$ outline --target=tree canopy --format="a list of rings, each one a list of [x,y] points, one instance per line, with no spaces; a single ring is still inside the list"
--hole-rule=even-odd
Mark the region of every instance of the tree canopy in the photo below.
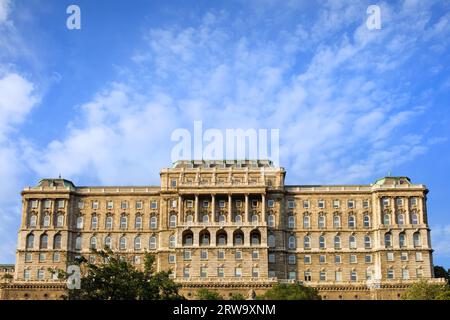
[[[402,299],[407,300],[450,300],[450,288],[448,285],[438,284],[429,283],[425,281],[421,281],[414,284],[408,288],[402,297]]]
[[[224,298],[216,291],[214,291],[202,288],[197,291],[196,296],[197,300],[224,300]]]
[[[271,289],[266,292],[261,298],[265,300],[321,300],[321,298],[318,293],[318,292],[315,288],[304,286],[298,283],[294,284],[285,284],[281,283],[276,285]]]

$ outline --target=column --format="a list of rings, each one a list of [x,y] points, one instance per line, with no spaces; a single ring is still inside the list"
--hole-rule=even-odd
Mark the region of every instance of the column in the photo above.
[[[231,194],[228,194],[228,215],[227,220],[228,222],[232,222],[232,198]]]
[[[249,219],[249,195],[247,194],[245,194],[245,212],[244,223],[248,223]]]
[[[262,199],[262,208],[261,212],[262,212],[261,216],[261,220],[264,225],[266,222],[266,199],[265,194],[263,194],[261,195]]]
[[[404,199],[405,217],[405,225],[410,225],[411,221],[410,216],[410,197],[408,196],[407,195]]]
[[[179,195],[178,200],[178,224],[182,224],[183,221],[182,216],[184,216],[183,212],[182,214],[183,206],[182,208],[183,200],[181,195]]]
[[[199,212],[198,208],[199,202],[199,196],[197,193],[195,196],[195,205],[194,203],[195,208],[194,221],[195,223],[199,221],[200,221],[198,216]]]
[[[212,222],[217,222],[216,215],[215,198],[215,194],[213,194],[211,195],[212,199],[211,203],[212,209],[212,218],[211,216]]]

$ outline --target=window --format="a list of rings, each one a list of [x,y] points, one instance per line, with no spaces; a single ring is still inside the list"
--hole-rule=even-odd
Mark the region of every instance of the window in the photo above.
[[[209,245],[210,243],[210,237],[209,233],[204,233],[200,235],[200,244],[203,245]]]
[[[112,237],[109,236],[105,237],[104,243],[105,247],[109,248],[110,249],[112,248],[111,243],[111,238]]]
[[[39,269],[37,273],[37,279],[40,280],[44,280],[45,276],[45,271],[43,269]]]
[[[319,263],[324,264],[322,263],[326,263],[326,255],[319,255]]]
[[[296,263],[296,255],[292,254],[288,256],[288,264],[293,265],[297,264]]]
[[[53,262],[60,262],[60,253],[56,252],[54,253],[53,254]]]
[[[415,225],[419,224],[419,221],[418,214],[414,213],[411,216],[411,224]]]
[[[259,219],[257,214],[253,214],[251,217],[251,221],[252,223],[256,223],[260,220]]]
[[[404,215],[402,214],[398,214],[397,219],[398,226],[399,225],[404,225]]]
[[[93,201],[92,204],[92,209],[94,210],[98,210],[99,206],[99,205],[98,201]]]
[[[410,201],[411,201],[411,206],[417,206],[418,202],[418,199],[416,197],[412,197]]]
[[[311,256],[309,255],[305,255],[304,258],[304,264],[311,264]]]
[[[124,215],[122,215],[120,219],[120,229],[122,230],[126,230],[127,228],[127,217]]]
[[[119,249],[122,250],[126,250],[126,238],[127,237],[124,236],[120,237],[119,242]]]
[[[155,249],[156,249],[157,240],[156,236],[151,236],[149,240],[149,245],[150,249],[154,250]]]
[[[288,248],[291,249],[295,249],[296,247],[296,238],[294,236],[290,236],[288,239]]]
[[[202,222],[204,223],[208,223],[209,221],[209,216],[206,214],[205,213],[202,217]]]
[[[258,204],[258,201],[256,200],[252,200],[251,204],[252,202],[252,207],[255,208],[257,208]]]
[[[288,209],[294,209],[295,207],[295,201],[293,200],[288,200]]]
[[[382,203],[383,207],[385,207],[389,206],[390,203],[389,198],[382,198]]]
[[[242,268],[240,267],[236,267],[235,270],[235,277],[241,277],[242,275]]]
[[[275,255],[274,253],[269,253],[268,257],[269,263],[274,263],[276,262]]]
[[[417,232],[413,234],[413,241],[414,247],[418,247],[421,246],[421,238],[419,233]]]
[[[44,253],[40,253],[39,256],[39,262],[45,262],[46,258],[46,254]]]
[[[334,239],[334,245],[335,249],[340,249],[341,247],[341,240],[340,236],[335,236]]]
[[[340,264],[342,262],[341,257],[340,255],[335,255],[335,262],[336,264]]]
[[[32,253],[26,253],[25,256],[25,262],[31,262],[32,260]]]
[[[394,253],[392,252],[387,252],[387,261],[391,262],[394,261]]]
[[[220,200],[219,203],[219,208],[225,208],[225,201],[224,200]]]
[[[54,249],[61,249],[62,243],[62,236],[60,234],[56,234],[54,237],[53,246]]]
[[[417,268],[416,271],[416,278],[422,278],[423,276],[423,269],[419,268]]]
[[[366,269],[366,280],[372,280],[372,271],[370,267]]]
[[[290,271],[288,274],[288,278],[291,280],[293,280],[297,279],[297,273],[294,271]]]
[[[141,201],[136,201],[135,206],[136,209],[138,210],[142,210],[143,208],[143,202]]]
[[[342,272],[340,271],[336,271],[335,274],[335,281],[338,282],[342,281]]]
[[[259,276],[259,268],[257,267],[253,267],[252,270],[252,277],[254,278],[258,278]]]
[[[206,250],[201,250],[200,255],[200,259],[203,260],[207,260],[208,258],[208,251]]]
[[[318,208],[323,209],[325,208],[325,201],[323,200],[318,200]]]
[[[29,201],[31,202],[31,208],[36,209],[38,206],[38,200],[33,200]]]
[[[183,255],[184,260],[191,260],[191,251],[189,250],[184,250]]]
[[[112,201],[107,201],[107,208],[108,210],[112,210],[114,207],[114,202]]]
[[[150,228],[154,230],[155,229],[157,229],[157,218],[156,216],[152,216],[150,219]]]
[[[312,281],[312,276],[310,271],[305,271],[304,274],[304,281],[307,282],[308,282]]]
[[[305,215],[303,218],[303,228],[308,229],[310,228],[310,217],[309,215]]]
[[[242,221],[242,216],[240,214],[236,214],[238,215],[235,215],[235,222],[237,223],[241,223]]]
[[[304,239],[304,248],[306,249],[310,249],[311,247],[311,238],[309,236],[305,236]],[[290,238],[289,236],[289,246],[291,243],[291,239],[293,239],[294,243],[294,247],[295,245],[295,237],[291,236]]]
[[[369,200],[363,200],[363,208],[366,209],[370,207],[369,202]]]
[[[386,233],[384,237],[385,247],[391,247],[392,245],[392,235],[390,233]]]
[[[201,267],[200,270],[200,277],[202,278],[206,278],[207,276],[207,267]]]
[[[333,218],[333,224],[334,228],[340,228],[341,226],[341,222],[340,217],[339,215],[335,215]]]
[[[372,255],[365,255],[365,263],[372,263]]]
[[[220,277],[224,277],[224,268],[222,267],[218,267],[217,270],[217,276]]]
[[[384,214],[383,219],[383,224],[386,226],[391,224],[390,215],[391,214]]]
[[[202,202],[203,208],[208,208],[209,206],[209,201],[206,200]]]
[[[25,269],[24,272],[24,280],[29,280],[30,278],[30,271],[29,269]]]
[[[397,198],[396,201],[396,205],[399,206],[403,206],[403,199],[401,198]]]
[[[82,244],[82,240],[81,236],[77,236],[75,239],[75,250],[81,250]]]
[[[242,258],[242,251],[238,250],[235,252],[235,260],[241,260]]]
[[[295,228],[295,216],[291,216],[293,215],[289,216],[288,217],[288,228],[292,229]]]
[[[142,229],[142,217],[141,215],[137,215],[135,218],[135,229]]]
[[[349,215],[348,220],[348,227],[351,228],[355,228],[356,224],[355,220],[355,216],[353,215]]]
[[[37,216],[35,215],[31,215],[30,217],[30,221],[29,223],[30,227],[36,227],[37,223]]]
[[[185,278],[189,278],[190,276],[190,268],[188,267],[184,267],[183,270],[183,277]]]
[[[326,217],[324,215],[320,215],[318,218],[318,228],[321,228],[322,229],[326,227]]]
[[[91,236],[90,243],[90,249],[97,249],[97,239],[94,235],[92,238]]]
[[[319,276],[319,280],[322,281],[326,281],[326,271],[320,271]]]
[[[352,269],[350,277],[350,281],[354,281],[353,282],[357,281],[357,273],[354,269],[353,271]]]
[[[76,220],[76,228],[78,229],[82,229],[83,227],[83,218],[82,216],[78,216]]]
[[[338,200],[333,200],[333,207],[334,209],[338,209],[340,206],[340,201]]]
[[[223,250],[219,250],[217,254],[218,259],[220,260],[224,260],[225,258],[225,251]]]
[[[371,237],[368,235],[367,234],[364,238],[364,247],[367,249],[371,248]]]
[[[387,271],[387,279],[394,279],[394,270],[391,268],[390,267]]]
[[[34,247],[34,236],[33,234],[29,234],[27,237],[26,242],[26,248],[29,249],[33,249]]]
[[[193,222],[193,215],[189,214],[186,216],[186,221],[188,224]]]
[[[356,241],[356,237],[353,235],[352,234],[349,238],[349,248],[352,249],[356,249],[357,245]]]
[[[273,208],[275,205],[275,201],[273,199],[269,199],[268,202],[268,206],[269,208]]]
[[[268,217],[268,226],[271,227],[275,227],[275,216],[273,214],[269,214]]]
[[[238,208],[242,207],[242,201],[238,200],[236,202],[236,207]]]
[[[275,236],[271,234],[271,235],[268,236],[268,246],[272,248],[275,247]]]
[[[150,206],[151,209],[157,209],[158,205],[157,207],[157,201],[151,201]]]
[[[83,209],[84,207],[84,202],[82,201],[78,201],[78,209]]]
[[[403,268],[402,271],[402,278],[405,280],[409,279],[409,270],[405,268]]]
[[[321,249],[325,249],[326,247],[326,243],[325,238],[324,236],[320,236],[319,239],[319,248]]]
[[[51,201],[49,200],[45,200],[44,203],[44,208],[47,209],[51,208]]]
[[[140,236],[136,236],[134,240],[134,249],[137,250],[141,250],[141,238]]]
[[[357,256],[353,254],[351,255],[350,256],[350,263],[357,263]]]
[[[347,204],[348,209],[352,209],[355,208],[355,201],[353,200],[349,200]]]
[[[364,228],[369,228],[370,226],[370,216],[367,214],[365,214],[363,218],[363,224]]]
[[[45,227],[49,227],[50,225],[50,215],[45,215],[44,217],[43,226]]]
[[[404,233],[400,233],[399,236],[399,246],[401,247],[405,247],[406,245],[406,237]]]
[[[174,248],[176,245],[176,239],[175,235],[171,235],[169,238],[169,246],[170,248]]]
[[[416,252],[415,255],[415,260],[418,262],[423,261],[422,252]]]
[[[42,234],[44,235],[41,235],[40,240],[40,249],[47,249],[48,247],[48,236],[46,234]]]
[[[170,184],[171,186],[171,188],[176,188],[177,184],[177,180],[173,179],[172,179]]]
[[[105,222],[105,228],[108,230],[112,230],[113,226],[113,217],[111,216],[107,216]]]
[[[309,209],[310,208],[310,204],[309,200],[304,200],[303,203],[303,208],[305,209]]]
[[[260,243],[260,235],[258,231],[255,231],[251,233],[251,245],[259,245]]]
[[[97,215],[92,215],[91,220],[91,230],[96,230],[98,226],[98,219]]]
[[[176,263],[176,255],[174,254],[169,254],[168,256],[168,260],[169,264],[173,264]]]
[[[406,252],[401,252],[401,261],[408,261],[408,253]]]
[[[177,216],[175,214],[171,214],[173,215],[170,215],[169,222],[169,227],[171,228],[175,228],[177,224]]]
[[[183,236],[183,245],[185,245],[189,246],[193,245],[193,237],[192,233],[189,233]]]
[[[221,214],[220,213],[218,217],[219,223],[221,223],[225,222],[225,215]]]
[[[234,245],[243,245],[243,235],[244,234],[238,233],[234,235]]]
[[[258,260],[259,258],[259,251],[252,251],[252,260]]]

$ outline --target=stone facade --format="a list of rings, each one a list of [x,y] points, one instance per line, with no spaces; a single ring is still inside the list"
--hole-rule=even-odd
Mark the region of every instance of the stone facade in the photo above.
[[[236,292],[245,294],[252,289],[259,294],[280,281],[290,282],[299,281],[318,288],[325,299],[366,299],[397,298],[409,284],[420,279],[432,279],[434,275],[426,202],[427,188],[421,184],[414,184],[406,177],[386,177],[368,185],[338,185],[320,186],[284,185],[286,171],[268,161],[180,161],[160,172],[160,186],[120,187],[79,187],[65,179],[42,179],[37,187],[28,187],[22,191],[23,207],[21,227],[19,233],[14,286],[10,285],[10,298],[23,298],[24,288],[36,286],[52,288],[45,298],[58,298],[57,282],[47,268],[65,269],[76,257],[82,255],[92,260],[90,248],[107,246],[139,266],[143,264],[143,252],[155,253],[158,270],[172,270],[173,278],[183,285],[182,293],[189,297],[194,297],[196,288],[204,287],[219,290],[226,295]]]

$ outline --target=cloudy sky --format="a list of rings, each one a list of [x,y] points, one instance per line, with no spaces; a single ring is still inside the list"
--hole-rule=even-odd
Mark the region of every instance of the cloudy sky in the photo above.
[[[291,184],[368,183],[388,174],[409,176],[414,181],[429,186],[429,218],[436,263],[450,267],[450,219],[448,210],[450,173],[450,47],[450,1],[426,0],[383,1],[205,0],[182,1],[30,0],[0,0],[0,263],[13,263],[20,216],[20,191],[24,186],[35,185],[40,178],[62,176],[72,180],[78,185],[133,185],[158,184],[159,169],[171,164],[171,132],[178,127],[192,130],[194,120],[202,120],[204,129],[263,128],[280,130],[280,162],[287,170],[287,182]],[[366,25],[367,7],[376,3],[381,9],[382,30],[369,30]],[[81,9],[81,30],[70,30],[66,27],[67,7],[76,3]]]

